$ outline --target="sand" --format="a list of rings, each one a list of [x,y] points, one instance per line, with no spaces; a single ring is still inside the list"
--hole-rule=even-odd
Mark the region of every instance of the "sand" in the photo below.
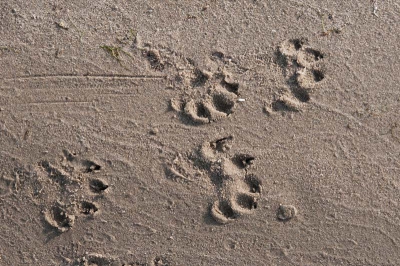
[[[9,0],[0,4],[0,265],[396,265],[400,265],[400,151],[399,36],[400,6],[397,1],[286,1],[235,0],[211,1],[27,1]]]

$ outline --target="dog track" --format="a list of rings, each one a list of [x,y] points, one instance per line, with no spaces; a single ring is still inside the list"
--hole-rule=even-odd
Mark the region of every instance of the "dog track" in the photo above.
[[[53,191],[50,198],[42,199],[48,203],[54,202],[52,207],[44,212],[44,219],[48,224],[62,233],[73,227],[75,219],[81,217],[94,217],[100,213],[100,207],[95,201],[99,199],[99,195],[103,194],[108,190],[109,186],[106,181],[100,178],[93,176],[102,170],[102,166],[94,161],[79,158],[75,153],[64,151],[64,159],[59,165],[55,165],[45,160],[39,163],[40,169],[39,174],[41,173],[48,177],[59,189],[58,191],[51,188],[47,188]],[[44,180],[44,187],[49,187],[42,175],[39,175],[38,181]]]
[[[206,94],[203,95],[196,99],[190,99],[184,100],[183,107],[183,113],[193,122],[199,124],[205,124],[213,122],[220,120],[229,116],[233,113],[237,99],[237,95],[239,88],[236,83],[229,83],[223,79],[220,83],[214,84],[209,87]]]
[[[282,69],[284,77],[286,77],[289,90],[280,95],[277,96],[270,105],[265,107],[265,111],[268,113],[276,111],[283,111],[296,112],[301,111],[303,103],[310,101],[312,92],[317,88],[320,87],[320,83],[325,79],[325,71],[323,65],[325,57],[324,53],[309,46],[308,41],[304,38],[299,39],[293,39],[283,42],[278,48],[278,62]]]
[[[202,145],[199,152],[201,159],[204,163],[205,167],[208,171],[211,179],[216,188],[218,199],[212,204],[210,212],[215,221],[221,224],[225,224],[234,220],[241,216],[251,214],[257,209],[259,200],[262,192],[262,187],[260,179],[254,175],[248,173],[248,170],[254,162],[256,158],[250,154],[231,153],[233,138],[231,135],[211,142],[207,142]]]
[[[171,105],[173,109],[181,114],[195,124],[206,124],[223,119],[231,115],[234,111],[239,92],[240,84],[232,79],[231,75],[227,73],[219,73],[215,74],[195,69],[194,72],[194,76],[191,80],[192,88],[196,90],[191,96],[184,96],[180,99],[171,99]]]
[[[234,136],[226,136],[203,144],[191,154],[186,157],[179,155],[170,163],[166,163],[165,170],[166,177],[175,181],[192,182],[199,180],[205,176],[208,176],[215,189],[217,199],[211,204],[210,213],[216,222],[223,224],[233,221],[242,216],[254,213],[254,210],[258,208],[258,202],[261,196],[262,190],[262,185],[260,179],[255,175],[250,173],[252,166],[256,160],[255,156],[245,153],[232,152],[232,148],[234,140]]]

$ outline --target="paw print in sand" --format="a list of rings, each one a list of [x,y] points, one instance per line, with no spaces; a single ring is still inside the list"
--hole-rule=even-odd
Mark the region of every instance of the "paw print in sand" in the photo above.
[[[322,52],[309,46],[306,39],[293,39],[283,42],[278,48],[278,55],[279,63],[287,80],[290,91],[286,92],[278,97],[276,99],[271,105],[271,109],[274,111],[278,111],[282,110],[287,111],[299,111],[303,103],[308,102],[311,98],[310,94],[314,90],[319,87],[321,82],[325,79],[325,73],[323,65],[325,56]]]
[[[192,81],[193,91],[179,99],[171,99],[171,105],[173,109],[181,114],[183,118],[187,118],[191,122],[195,124],[205,124],[221,120],[229,116],[233,113],[239,93],[239,83],[233,80],[230,74],[226,73],[219,73],[214,75],[204,71],[197,70]]]
[[[248,169],[256,158],[248,154],[231,154],[230,150],[233,138],[234,137],[230,136],[210,142],[207,142],[202,145],[200,151],[200,155],[209,172],[210,177],[213,183],[216,188],[218,200],[214,202],[211,208],[211,215],[217,223],[224,224],[230,222],[244,215],[252,214],[258,206],[258,202],[261,196],[262,188],[260,179],[254,175],[248,173]]]

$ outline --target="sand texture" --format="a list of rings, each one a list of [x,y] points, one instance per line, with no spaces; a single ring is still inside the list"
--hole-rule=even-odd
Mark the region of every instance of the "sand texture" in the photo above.
[[[0,0],[0,265],[126,266],[141,265],[400,265],[400,1],[359,1],[278,0],[140,1],[117,0],[113,1],[42,1]]]

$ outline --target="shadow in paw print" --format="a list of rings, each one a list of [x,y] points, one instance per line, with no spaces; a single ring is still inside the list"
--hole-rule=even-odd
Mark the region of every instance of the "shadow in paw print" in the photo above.
[[[71,152],[67,150],[63,150],[64,155],[66,160],[72,165],[74,170],[79,169],[79,171],[83,172],[84,173],[90,173],[100,171],[102,167],[98,164],[90,160],[78,158],[77,154],[73,152]]]
[[[82,163],[85,168],[85,172],[87,173],[96,172],[94,171],[99,171],[101,168],[101,166],[92,161],[88,160],[83,160]]]
[[[236,203],[242,208],[250,210],[258,208],[257,207],[257,202],[255,198],[249,195],[245,194],[238,194],[236,198]]]
[[[92,192],[95,193],[99,194],[103,192],[107,189],[108,189],[109,185],[104,181],[100,179],[93,179],[89,181],[89,187]]]
[[[239,85],[240,87],[239,83],[235,82],[228,82],[224,79],[223,81],[222,79],[221,85],[228,91],[233,93],[237,95],[239,94]]]
[[[210,122],[210,114],[209,110],[207,110],[203,102],[201,101],[195,102],[197,101],[191,100],[184,105],[183,112],[181,115],[181,119],[183,123],[190,125],[197,125],[206,124]]]
[[[250,174],[245,176],[245,182],[248,186],[249,190],[249,192],[254,193],[260,193],[262,192],[262,188],[261,181],[254,175]]]
[[[80,212],[85,215],[89,215],[93,216],[99,209],[98,208],[94,203],[86,201],[82,201],[80,205]]]
[[[152,261],[152,262],[151,266],[171,266],[173,265],[170,260],[171,259],[169,259],[164,256],[159,256],[155,257]]]
[[[160,71],[164,70],[165,64],[162,62],[160,53],[159,51],[154,49],[151,49],[145,52],[145,56],[150,64],[150,66],[154,69],[158,71]]]
[[[314,79],[315,82],[319,82],[323,80],[324,78],[324,73],[320,70],[314,70],[312,71]]]
[[[297,49],[297,51],[301,49],[307,41],[306,39],[302,38],[300,39],[293,39],[289,41],[293,44],[293,45],[295,49],[296,51]]]
[[[236,154],[232,159],[233,162],[238,168],[243,169],[247,168],[248,167],[253,164],[253,162],[255,159],[255,157],[251,155],[247,154]]]
[[[69,230],[73,227],[75,220],[75,216],[69,213],[67,209],[59,205],[55,205],[50,209],[45,211],[43,216],[44,232],[46,235],[46,242],[51,240],[65,232]]]
[[[309,92],[305,89],[297,85],[292,87],[291,86],[291,90],[295,98],[296,97],[299,101],[304,102],[308,102],[311,98]],[[298,82],[295,83],[298,84]]]
[[[217,141],[211,142],[210,141],[210,146],[217,151],[223,153],[221,152],[226,152],[229,148],[230,144],[233,139],[233,136],[228,136],[223,138],[222,138],[215,140]]]
[[[209,208],[209,212],[207,212],[204,216],[204,220],[207,224],[214,225],[218,225],[225,224],[237,218],[237,216],[234,212],[229,203],[225,201],[216,201],[212,204],[210,204]]]
[[[214,95],[213,96],[213,104],[216,110],[220,112],[222,112],[228,115],[230,115],[232,112],[235,102],[233,101],[225,95],[223,94],[216,94]]]
[[[191,80],[191,83],[192,87],[199,87],[204,86],[209,79],[209,76],[204,73],[198,69],[197,68],[194,72],[195,77]]]
[[[318,61],[324,58],[324,54],[321,52],[317,50],[310,48],[306,48],[305,51],[306,54],[311,56],[314,57],[309,60],[311,60]]]
[[[290,95],[283,95],[281,96],[273,102],[272,101],[271,107],[273,111],[280,111],[299,112],[301,109],[301,102],[296,98]]]

